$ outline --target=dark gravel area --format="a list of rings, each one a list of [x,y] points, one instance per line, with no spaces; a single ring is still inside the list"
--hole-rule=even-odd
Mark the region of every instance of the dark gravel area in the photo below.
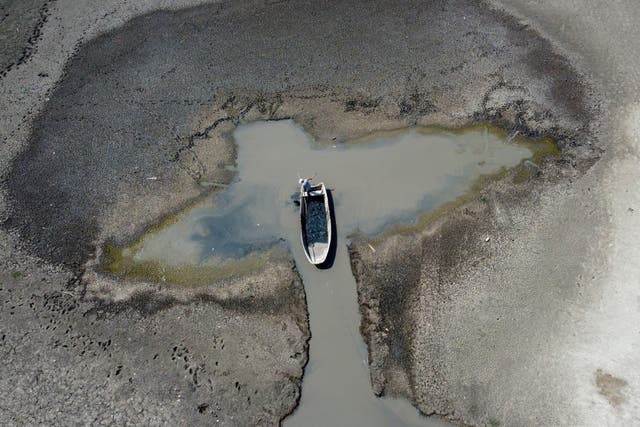
[[[308,244],[319,243],[327,243],[328,241],[327,224],[324,203],[324,199],[321,197],[309,197],[306,202],[307,210],[304,225]]]
[[[1,0],[0,5],[0,79],[13,69],[20,66],[30,58],[41,36],[41,31],[49,16],[49,7],[53,0]]]

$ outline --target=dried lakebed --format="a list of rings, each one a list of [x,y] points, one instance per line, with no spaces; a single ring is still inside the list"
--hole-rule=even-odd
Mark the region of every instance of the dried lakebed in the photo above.
[[[304,289],[289,254],[279,259],[275,250],[265,270],[205,286],[174,286],[95,274],[94,262],[106,240],[120,244],[210,193],[209,183],[231,183],[236,146],[217,136],[232,131],[238,121],[293,118],[318,139],[346,140],[378,130],[436,123],[453,128],[486,121],[528,136],[550,135],[557,142],[562,158],[544,160],[540,177],[513,184],[512,175],[486,184],[474,199],[452,210],[424,229],[376,240],[352,237],[349,248],[359,292],[372,309],[365,330],[376,392],[406,396],[425,413],[440,413],[468,425],[522,425],[535,418],[540,425],[605,424],[603,413],[623,424],[619,414],[634,416],[632,399],[614,408],[597,392],[597,369],[629,382],[622,394],[634,389],[633,358],[619,359],[619,335],[600,332],[585,342],[583,315],[592,317],[599,332],[623,311],[605,310],[583,290],[618,295],[618,302],[634,300],[609,284],[622,283],[605,264],[612,257],[629,267],[627,244],[609,250],[608,194],[620,195],[618,218],[634,218],[625,188],[608,185],[601,172],[618,169],[599,155],[623,144],[623,133],[610,134],[607,125],[627,118],[612,106],[634,94],[629,71],[618,67],[633,45],[593,30],[590,11],[572,15],[570,5],[541,4],[512,17],[513,1],[504,11],[499,2],[447,1],[224,2],[180,10],[193,2],[146,1],[132,5],[109,0],[76,8],[54,7],[35,26],[34,15],[14,14],[2,23],[19,22],[22,29],[37,29],[29,59],[0,78],[5,102],[1,128],[0,259],[5,267],[1,279],[4,362],[2,425],[86,423],[111,420],[141,424],[238,425],[277,424],[297,406],[310,335]],[[594,68],[580,59],[594,59],[598,45],[619,53]],[[586,43],[561,41],[585,27]],[[8,48],[7,62],[17,62],[24,46]],[[393,328],[387,314],[403,319],[404,329]],[[601,26],[620,26],[604,12]],[[598,75],[614,89],[602,92]],[[307,380],[303,407],[312,388]],[[574,26],[559,26],[571,15]],[[631,29],[634,14],[626,13]],[[399,281],[407,292],[397,293]]]
[[[314,143],[310,135],[292,120],[243,123],[233,133],[237,148],[237,176],[233,183],[214,197],[179,215],[168,224],[142,237],[126,249],[110,246],[105,252],[106,264],[101,268],[126,278],[150,279],[181,284],[197,284],[205,278],[224,278],[260,270],[274,253],[288,248],[292,253],[306,289],[312,336],[309,362],[306,369],[300,406],[287,421],[287,425],[340,424],[384,425],[437,425],[439,421],[422,417],[405,400],[376,399],[372,393],[367,366],[367,351],[358,329],[360,324],[355,285],[346,244],[349,235],[357,231],[371,235],[404,231],[408,226],[419,227],[426,219],[414,221],[423,213],[471,193],[482,177],[499,176],[517,166],[524,175],[536,166],[529,160],[554,151],[555,147],[549,140],[533,141],[505,133],[493,127],[479,126],[459,131],[417,127],[402,130],[381,132],[345,143]],[[314,175],[332,188],[338,242],[330,269],[318,269],[307,263],[299,241],[298,209],[294,204],[297,175]]]

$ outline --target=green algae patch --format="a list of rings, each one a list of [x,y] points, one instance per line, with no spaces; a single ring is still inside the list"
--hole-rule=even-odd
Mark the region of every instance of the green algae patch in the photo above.
[[[130,256],[131,248],[122,248],[109,241],[103,247],[103,264],[97,269],[103,273],[112,274],[126,280],[146,280],[159,283],[167,283],[185,286],[194,286],[210,284],[219,281],[248,274],[264,269],[272,257],[281,256],[279,252],[283,249],[277,247],[263,252],[253,252],[240,259],[227,259],[213,258],[204,263],[196,265],[187,264],[171,265],[155,260],[136,260],[134,256]]]
[[[561,154],[557,144],[550,138],[535,139],[530,139],[523,136],[518,136],[512,141],[516,144],[519,144],[528,148],[533,153],[532,157],[523,161],[520,166],[514,178],[515,183],[519,183],[524,181],[531,177],[533,173],[531,169],[525,166],[528,161],[533,163],[537,168],[543,159],[549,156],[556,158],[560,158]]]

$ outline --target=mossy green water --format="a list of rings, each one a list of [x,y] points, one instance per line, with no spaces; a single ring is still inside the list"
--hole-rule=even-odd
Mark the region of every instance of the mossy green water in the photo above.
[[[261,270],[265,267],[269,260],[279,250],[274,248],[268,251],[250,253],[241,259],[228,259],[222,260],[213,258],[205,263],[197,265],[182,264],[178,265],[172,265],[156,260],[136,260],[131,254],[131,248],[122,248],[108,241],[103,247],[103,264],[99,267],[99,271],[112,274],[128,280],[145,280],[160,283],[168,283],[177,285],[192,286],[204,285],[230,278],[240,276]]]

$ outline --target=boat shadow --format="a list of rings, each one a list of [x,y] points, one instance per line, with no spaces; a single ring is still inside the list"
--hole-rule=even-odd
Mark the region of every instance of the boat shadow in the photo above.
[[[336,254],[337,242],[338,239],[336,223],[336,217],[334,207],[334,203],[332,195],[332,190],[327,189],[327,197],[329,205],[330,215],[331,220],[332,238],[330,243],[329,250],[326,260],[322,264],[316,265],[317,268],[323,270],[328,269],[332,267],[335,259]]]

